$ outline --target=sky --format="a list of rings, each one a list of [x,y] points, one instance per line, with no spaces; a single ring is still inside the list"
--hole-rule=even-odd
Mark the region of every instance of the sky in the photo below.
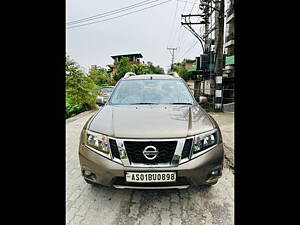
[[[91,65],[97,65],[103,67],[114,62],[110,55],[134,53],[141,53],[143,57],[142,61],[146,62],[150,61],[157,65],[163,67],[166,73],[171,63],[171,55],[166,47],[174,47],[178,49],[175,52],[175,62],[181,61],[185,58],[193,59],[202,53],[200,44],[196,37],[187,30],[180,24],[181,20],[181,14],[197,13],[198,5],[199,0],[172,0],[166,3],[128,15],[122,17],[85,26],[70,29],[66,29],[66,53],[87,71]],[[144,0],[67,0],[66,5],[66,23],[114,10],[134,4],[142,2]],[[102,20],[106,19],[161,3],[168,0],[157,0],[156,2],[106,17],[97,20]],[[194,28],[199,30],[200,25],[195,25]]]

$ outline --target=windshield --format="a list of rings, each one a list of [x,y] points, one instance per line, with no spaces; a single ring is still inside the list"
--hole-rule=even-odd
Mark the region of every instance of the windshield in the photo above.
[[[104,87],[106,88],[102,88],[99,90],[103,93],[107,94],[111,94],[113,90],[113,88],[111,87]]]
[[[193,99],[187,87],[182,80],[122,80],[118,85],[114,93],[111,97],[110,104],[119,105],[144,104],[193,104]]]

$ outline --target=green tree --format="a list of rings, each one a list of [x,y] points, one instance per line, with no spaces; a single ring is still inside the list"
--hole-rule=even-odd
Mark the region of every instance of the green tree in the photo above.
[[[159,66],[154,66],[153,63],[148,61],[147,64],[147,65],[149,68],[151,74],[164,74],[164,69]]]
[[[190,78],[190,76],[186,69],[185,68],[185,63],[183,62],[177,62],[179,63],[174,63],[173,66],[173,70],[171,71],[177,72],[180,77],[186,81]],[[170,73],[170,70],[169,71]]]
[[[114,79],[117,81],[122,78],[125,74],[127,72],[133,72],[138,75],[141,74],[164,74],[164,69],[159,66],[154,66],[152,62],[147,62],[147,64],[132,64],[132,66],[129,62],[129,58],[125,57],[122,57],[120,61],[116,63],[116,72],[114,76]]]
[[[79,112],[91,109],[95,107],[96,105],[97,86],[90,77],[85,75],[83,71],[81,70],[79,65],[73,60],[71,60],[68,55],[66,58],[66,108],[67,112],[66,113],[67,117],[73,113],[77,114]],[[68,110],[75,111],[70,113]]]
[[[150,68],[146,65],[142,64],[133,64],[132,67],[132,72],[133,72],[138,75],[141,74],[151,74],[151,72]]]
[[[122,57],[119,62],[116,62],[116,73],[114,75],[114,80],[117,81],[121,79],[125,74],[125,73],[129,72],[133,72],[133,68],[130,64],[129,62],[129,58],[127,57]]]
[[[97,67],[93,67],[89,70],[89,74],[88,76],[92,79],[94,83],[100,87],[109,85],[111,86],[116,84],[115,80],[111,78],[112,77],[108,74],[107,70],[101,67],[95,66]]]

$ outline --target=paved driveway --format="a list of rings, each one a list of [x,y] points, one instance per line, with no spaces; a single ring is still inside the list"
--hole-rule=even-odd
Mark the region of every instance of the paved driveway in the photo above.
[[[223,171],[223,175],[215,186],[208,188],[190,188],[186,190],[121,190],[98,186],[87,185],[81,176],[78,155],[79,138],[81,130],[86,121],[92,116],[95,111],[88,111],[80,114],[70,119],[66,120],[66,139],[67,143],[66,156],[66,213],[67,225],[83,224],[88,225],[108,225],[113,224],[140,225],[144,224],[155,225],[159,224],[163,225],[192,224],[202,225],[200,224],[211,225],[215,224],[222,225],[230,225],[234,224],[233,214],[234,208],[234,176],[232,168],[229,163],[225,163],[225,167]],[[228,123],[233,123],[229,118],[222,119],[222,113],[213,115],[213,117],[218,117],[220,128],[229,129]],[[233,133],[227,130],[223,135],[224,141],[233,137]],[[226,152],[229,152],[227,148]]]

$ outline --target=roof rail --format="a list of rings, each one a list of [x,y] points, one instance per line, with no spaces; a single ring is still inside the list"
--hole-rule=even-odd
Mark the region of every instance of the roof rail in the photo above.
[[[168,75],[170,75],[176,77],[180,77],[177,72],[169,72]]]
[[[127,78],[131,76],[136,76],[136,74],[132,72],[127,72],[124,76],[124,78]]]

